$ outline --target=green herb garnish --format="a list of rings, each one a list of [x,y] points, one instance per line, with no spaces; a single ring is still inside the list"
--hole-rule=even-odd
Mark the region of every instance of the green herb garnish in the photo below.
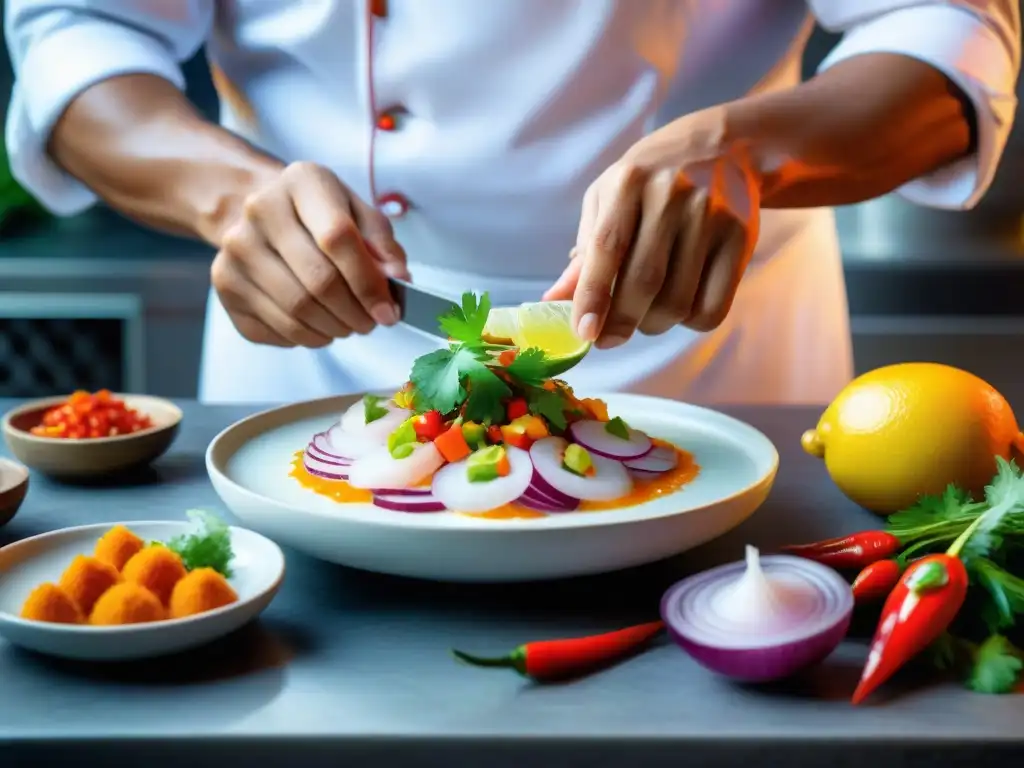
[[[215,569],[226,578],[230,578],[232,574],[230,564],[234,557],[231,542],[230,528],[216,516],[202,510],[191,510],[186,513],[191,520],[199,525],[199,531],[174,537],[165,543],[167,547],[178,554],[189,571],[205,567]]]
[[[386,398],[376,395],[368,394],[363,396],[364,414],[365,423],[368,424],[380,419],[388,414],[388,409],[381,404]]]
[[[625,421],[620,417],[614,417],[605,424],[605,431],[614,436],[623,440],[630,440],[629,428]]]

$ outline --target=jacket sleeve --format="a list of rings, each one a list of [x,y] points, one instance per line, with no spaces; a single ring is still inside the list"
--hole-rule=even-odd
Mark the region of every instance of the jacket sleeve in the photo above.
[[[822,26],[831,32],[844,32],[843,38],[821,65],[820,72],[859,54],[881,52],[903,54],[934,66],[961,88],[974,105],[977,117],[977,152],[905,185],[897,193],[915,203],[936,208],[965,209],[975,206],[990,185],[1010,132],[1016,107],[1015,86],[1021,63],[1021,12],[1018,0],[807,0]]]
[[[4,22],[7,45],[14,66],[15,82],[6,120],[6,144],[12,173],[20,183],[54,213],[66,216],[86,209],[97,199],[88,188],[61,170],[47,155],[46,146],[54,124],[77,95],[97,83],[122,74],[155,74],[184,89],[184,79],[180,65],[198,51],[212,26],[213,0],[72,0],[57,2],[47,0],[6,0]]]

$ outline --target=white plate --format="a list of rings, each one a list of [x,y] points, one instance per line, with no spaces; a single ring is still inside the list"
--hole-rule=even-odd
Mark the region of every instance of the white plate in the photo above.
[[[116,523],[102,523],[63,529],[22,540],[0,548],[0,635],[12,643],[37,652],[70,659],[96,661],[126,661],[169,654],[194,648],[235,631],[260,614],[276,595],[284,574],[284,555],[275,543],[254,532],[235,527],[230,528],[234,557],[230,582],[238,595],[238,602],[192,617],[150,623],[109,627],[38,622],[19,618],[23,603],[33,589],[42,582],[56,582],[75,556],[92,553],[98,539]],[[186,522],[121,522],[144,540],[166,541],[174,536],[195,530],[194,524]]]
[[[603,395],[611,411],[636,427],[692,452],[701,468],[698,478],[678,492],[632,507],[606,511],[559,514],[539,519],[488,520],[453,513],[415,514],[385,511],[368,504],[340,504],[302,488],[288,473],[295,452],[303,450],[312,435],[331,426],[356,397],[337,397],[289,405],[254,415],[226,429],[210,444],[205,461],[215,489],[230,509],[247,525],[316,558],[371,571],[445,581],[527,581],[599,573],[652,562],[687,550],[729,531],[752,514],[767,496],[778,468],[778,454],[771,441],[755,428],[718,412],[681,403],[632,395]]]

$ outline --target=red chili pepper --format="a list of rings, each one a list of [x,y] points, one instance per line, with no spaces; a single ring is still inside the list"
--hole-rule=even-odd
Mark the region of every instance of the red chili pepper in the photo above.
[[[475,666],[510,668],[529,678],[540,681],[564,679],[580,675],[606,665],[635,651],[664,629],[663,622],[657,621],[599,635],[579,638],[534,642],[520,646],[505,656],[494,658],[481,658],[456,650],[452,652],[459,660]]]
[[[527,401],[523,398],[514,398],[507,404],[506,411],[507,420],[510,422],[528,414],[529,410]]]
[[[852,591],[856,603],[861,605],[875,602],[885,599],[891,592],[899,581],[902,569],[899,563],[894,559],[878,560],[866,566],[857,576],[852,584]]]
[[[791,545],[783,548],[784,552],[818,562],[839,569],[861,568],[876,561],[888,558],[900,549],[901,543],[899,539],[886,531],[877,530],[860,532],[847,536],[801,545]]]
[[[432,441],[445,431],[445,423],[440,413],[435,410],[431,410],[424,413],[414,419],[413,426],[414,430],[417,436],[422,439],[428,441]]]
[[[914,562],[904,573],[885,602],[879,624],[872,642],[867,663],[852,699],[853,704],[859,704],[907,662],[934,641],[951,623],[964,602],[968,586],[968,574],[962,562],[956,555],[946,553],[926,556]]]

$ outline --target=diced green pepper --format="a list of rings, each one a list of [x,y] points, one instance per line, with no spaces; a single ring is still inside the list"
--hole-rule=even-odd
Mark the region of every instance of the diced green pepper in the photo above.
[[[391,451],[392,458],[401,459],[407,458],[412,455],[415,450],[415,443],[403,443],[396,446]]]
[[[589,452],[581,446],[577,444],[569,444],[564,452],[563,463],[564,468],[573,473],[584,477],[592,467],[593,463]]]
[[[505,448],[500,445],[492,445],[476,451],[467,459],[467,477],[470,482],[487,482],[499,478],[499,466],[505,458]]]
[[[475,450],[486,446],[486,428],[484,425],[470,421],[462,423],[462,433],[464,438],[471,449]]]
[[[393,431],[388,437],[387,446],[393,457],[398,458],[402,458],[396,455],[396,450],[401,446],[418,442],[418,438],[415,429],[414,424],[415,416],[406,420]]]
[[[368,394],[363,396],[364,416],[364,420],[366,425],[382,418],[388,414],[388,409],[381,404],[385,399],[384,397]]]

